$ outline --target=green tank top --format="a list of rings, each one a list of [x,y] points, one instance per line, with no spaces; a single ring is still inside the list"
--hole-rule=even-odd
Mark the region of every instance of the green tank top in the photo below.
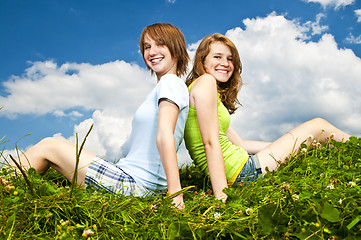
[[[221,101],[222,100],[218,99],[218,108],[219,130],[219,141],[222,149],[225,165],[226,176],[229,184],[232,186],[234,182],[239,173],[242,169],[248,158],[248,153],[242,148],[231,143],[226,135],[226,132],[229,127],[230,123],[230,115],[228,111]],[[189,106],[189,111],[188,116],[185,127],[184,138],[186,147],[195,165],[197,166],[208,175],[208,171],[206,157],[203,143],[199,128],[196,110],[195,106]],[[189,92],[195,81],[188,87]]]

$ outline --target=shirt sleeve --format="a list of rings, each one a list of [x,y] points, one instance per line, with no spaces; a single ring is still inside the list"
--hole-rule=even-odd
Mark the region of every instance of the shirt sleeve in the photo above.
[[[188,106],[189,104],[189,95],[188,90],[184,82],[180,78],[173,74],[165,74],[160,80],[158,84],[157,98],[158,102],[163,99],[170,101],[176,104],[180,110]]]

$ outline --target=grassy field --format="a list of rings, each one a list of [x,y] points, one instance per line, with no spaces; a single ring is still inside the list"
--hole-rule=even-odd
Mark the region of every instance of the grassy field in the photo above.
[[[90,187],[83,189],[75,188],[61,176],[54,171],[49,171],[41,177],[32,168],[27,172],[28,184],[21,174],[16,174],[3,168],[0,172],[0,239],[181,239],[357,239],[361,239],[361,138],[351,138],[347,143],[340,143],[332,141],[321,145],[316,143],[309,147],[303,146],[298,154],[289,158],[285,164],[281,164],[278,171],[267,173],[264,178],[252,183],[244,184],[238,188],[227,189],[228,199],[226,205],[214,200],[208,178],[194,166],[187,166],[180,169],[186,207],[185,211],[170,207],[171,200],[167,197],[132,198],[100,192]]]

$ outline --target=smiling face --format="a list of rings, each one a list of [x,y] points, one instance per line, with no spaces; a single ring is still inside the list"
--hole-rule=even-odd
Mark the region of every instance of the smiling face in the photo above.
[[[143,56],[146,64],[152,71],[156,73],[158,81],[163,75],[168,74],[177,74],[177,59],[172,58],[171,54],[167,46],[163,44],[159,43],[152,39],[147,35],[144,38],[144,51]]]
[[[229,47],[226,45],[220,42],[215,42],[210,45],[210,51],[208,55],[206,57],[204,61],[204,67],[205,71],[213,76],[217,81],[222,82],[227,82],[232,75],[234,70],[233,59],[232,53]]]

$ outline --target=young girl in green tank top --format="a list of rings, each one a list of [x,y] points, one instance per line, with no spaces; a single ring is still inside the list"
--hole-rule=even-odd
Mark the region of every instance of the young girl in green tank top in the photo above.
[[[230,185],[234,185],[243,180],[253,180],[265,173],[267,167],[271,172],[277,168],[276,160],[282,162],[305,141],[309,145],[315,138],[323,143],[333,132],[337,141],[345,141],[349,139],[350,135],[338,129],[323,119],[316,118],[302,124],[273,142],[263,142],[242,139],[230,126],[230,114],[234,113],[240,103],[237,98],[238,93],[243,83],[241,78],[242,66],[238,52],[234,44],[222,34],[217,33],[206,37],[201,42],[196,51],[193,68],[186,81],[190,95],[190,102],[189,113],[185,129],[185,144],[194,163],[209,174],[216,199],[221,199],[224,203],[228,197],[221,191]],[[308,138],[313,135],[313,139]]]

